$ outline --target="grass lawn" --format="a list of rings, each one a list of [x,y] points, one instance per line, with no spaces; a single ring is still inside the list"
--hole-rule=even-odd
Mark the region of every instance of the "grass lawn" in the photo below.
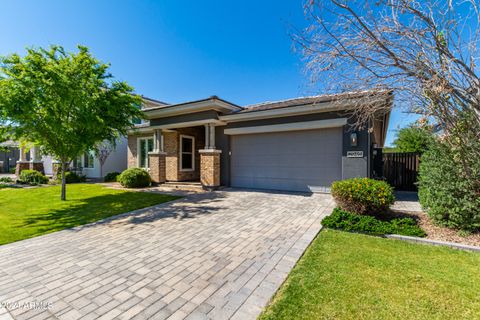
[[[261,320],[277,319],[478,319],[480,315],[480,254],[451,249],[410,243],[394,240],[324,229],[314,241],[292,272],[269,306],[260,317]]]
[[[67,201],[60,201],[60,186],[25,189],[0,189],[0,245],[64,229],[97,221],[107,217],[150,206],[173,200],[179,197],[152,193],[117,190],[106,188],[100,185],[90,184],[69,184],[67,188]]]

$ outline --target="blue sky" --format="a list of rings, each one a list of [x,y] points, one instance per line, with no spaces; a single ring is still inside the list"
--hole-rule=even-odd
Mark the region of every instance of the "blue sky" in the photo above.
[[[203,98],[215,95],[241,105],[322,93],[312,87],[303,71],[301,56],[294,52],[289,33],[292,27],[301,28],[307,26],[303,14],[302,1],[255,1],[251,0],[235,1],[176,1],[172,0],[152,1],[112,1],[69,1],[3,0],[0,13],[0,56],[15,52],[23,54],[26,46],[47,46],[51,44],[59,44],[70,50],[74,50],[77,44],[87,45],[96,57],[111,64],[111,71],[117,79],[127,81],[140,94],[171,103]],[[394,110],[391,121],[387,144],[393,139],[395,130],[411,121],[411,116]]]

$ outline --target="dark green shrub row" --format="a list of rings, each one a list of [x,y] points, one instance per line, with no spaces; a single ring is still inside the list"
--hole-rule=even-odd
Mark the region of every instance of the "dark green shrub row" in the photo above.
[[[115,182],[117,181],[117,177],[121,174],[118,172],[111,172],[107,174],[106,174],[104,178],[104,182]]]
[[[358,214],[377,214],[385,211],[394,203],[395,199],[393,192],[393,188],[386,182],[367,178],[355,178],[333,182],[331,191],[337,205],[345,211],[354,212]]]
[[[335,208],[330,216],[325,217],[322,221],[322,225],[329,228],[357,232],[368,233],[380,235],[387,234],[396,234],[410,236],[423,237],[427,235],[417,224],[413,218],[395,218],[388,221],[381,220],[373,216],[353,214],[342,210],[339,208]]]
[[[68,184],[75,183],[79,183],[84,182],[86,181],[86,177],[83,175],[78,175],[77,173],[69,171],[68,170],[65,174],[66,183]],[[60,184],[62,177],[60,172],[57,176],[57,180]]]
[[[151,178],[147,171],[143,169],[139,168],[129,168],[121,173],[117,178],[117,181],[123,186],[127,188],[138,188],[150,186],[151,182]]]
[[[0,180],[0,182],[7,183],[12,183],[14,182],[12,178],[8,177],[1,177]]]
[[[20,174],[19,180],[21,183],[33,185],[43,184],[47,184],[48,182],[48,178],[40,172],[35,170],[22,170]]]
[[[419,188],[419,198],[422,205],[434,222],[441,225],[454,228],[471,231],[480,230],[480,159],[470,159],[469,167],[472,169],[470,175],[466,174],[465,169],[458,159],[458,151],[452,151],[450,147],[440,142],[432,144],[429,150],[422,157],[420,165],[419,180],[418,184]],[[478,142],[477,148],[480,148],[480,142]]]

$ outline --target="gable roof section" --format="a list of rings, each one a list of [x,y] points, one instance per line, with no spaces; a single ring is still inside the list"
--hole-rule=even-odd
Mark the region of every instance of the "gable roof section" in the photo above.
[[[208,110],[215,110],[222,113],[229,113],[236,112],[243,109],[239,106],[215,96],[211,96],[211,97],[204,99],[175,104],[158,105],[154,107],[146,108],[143,109],[148,119],[166,117],[197,112]]]

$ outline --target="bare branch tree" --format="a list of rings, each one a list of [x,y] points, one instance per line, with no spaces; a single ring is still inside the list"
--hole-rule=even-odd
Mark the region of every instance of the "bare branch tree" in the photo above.
[[[97,144],[95,152],[99,160],[100,166],[100,176],[103,177],[103,167],[106,161],[112,152],[114,151],[115,147],[111,142],[107,141],[100,142],[102,143]]]
[[[357,91],[368,91],[374,94],[379,90],[394,90],[396,105],[435,121],[444,130],[446,143],[458,150],[467,174],[471,174],[469,162],[480,157],[480,150],[475,146],[480,137],[480,80],[478,76],[478,53],[480,16],[478,0],[426,0],[422,1],[408,0],[379,0],[375,1],[335,0],[310,1],[305,6],[306,15],[311,24],[305,31],[294,35],[294,39],[304,56],[306,67],[315,83],[322,82],[329,92]],[[359,127],[367,125],[383,106],[359,103],[352,108]]]

